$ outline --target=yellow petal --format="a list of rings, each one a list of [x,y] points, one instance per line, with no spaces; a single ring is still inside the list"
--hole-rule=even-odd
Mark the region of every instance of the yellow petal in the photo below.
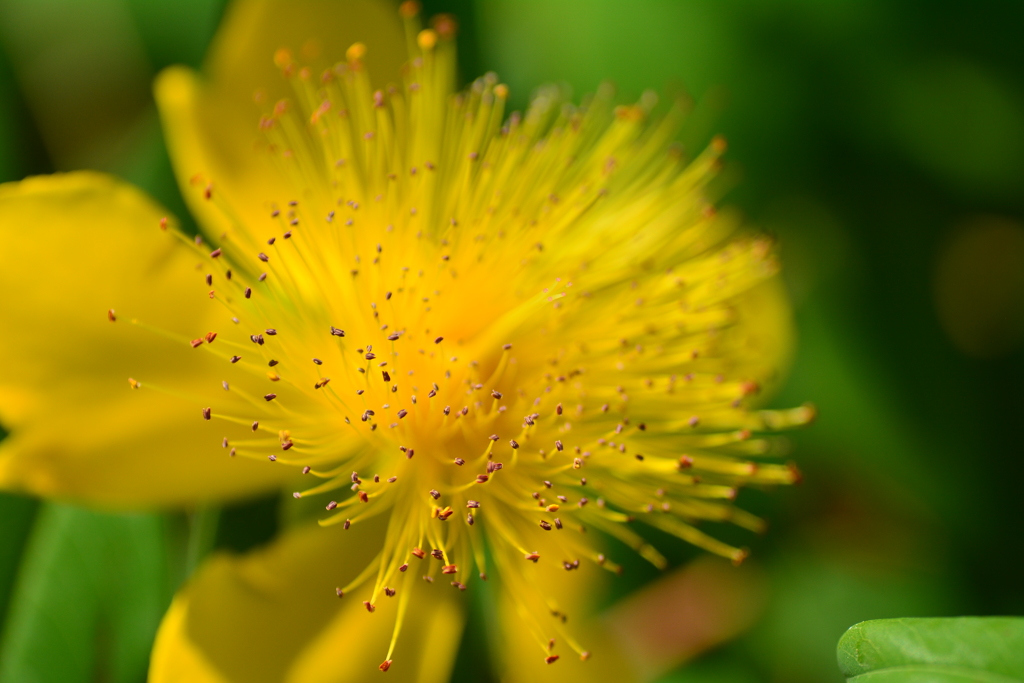
[[[242,557],[219,554],[208,562],[176,598],[158,633],[151,661],[150,683],[211,683],[224,681],[308,683],[338,683],[361,680],[382,680],[378,667],[384,660],[402,593],[410,591],[408,612],[388,674],[393,679],[438,683],[448,680],[461,634],[463,620],[459,591],[440,581],[428,585],[413,568],[399,577],[396,597],[380,597],[372,614],[362,606],[372,586],[357,589],[339,600],[334,589],[355,577],[379,549],[383,528],[372,523],[341,529],[304,528],[288,532],[271,545]]]
[[[132,317],[160,326],[186,340],[206,333],[218,305],[206,297],[202,273],[195,270],[197,259],[158,226],[164,211],[136,189],[98,173],[78,173],[35,178],[0,186],[0,220],[4,233],[0,259],[0,288],[4,293],[4,334],[0,335],[0,355],[5,361],[0,380],[0,422],[11,434],[0,443],[0,486],[44,496],[68,498],[111,506],[136,506],[190,502],[212,497],[236,496],[273,485],[284,473],[276,468],[229,458],[221,448],[217,422],[203,422],[199,405],[155,391],[160,382],[190,393],[202,377],[208,382],[222,362],[209,353],[132,325]],[[143,383],[139,392],[130,389],[129,376]],[[116,322],[108,320],[108,309],[113,309]]]
[[[569,547],[563,547],[557,534],[575,534],[579,532],[567,528],[540,539],[534,534],[531,549],[539,553],[540,559],[535,565],[512,553],[496,566],[495,579],[503,587],[498,602],[498,623],[500,638],[495,644],[495,655],[504,681],[514,682],[612,681],[623,683],[641,680],[613,632],[601,618],[598,605],[614,577],[583,558],[579,570],[566,571],[561,561],[575,559]],[[514,590],[507,572],[521,572],[527,588],[519,595]],[[550,664],[544,661],[548,654],[541,640],[554,637],[555,645],[549,654],[559,656],[558,660]],[[583,650],[591,654],[585,662],[565,639],[566,635],[573,638]],[[557,633],[561,615],[565,615],[564,634]]]
[[[400,67],[406,60],[404,34],[395,4],[380,0],[241,0],[232,4],[218,31],[204,67],[212,85],[235,102],[250,103],[257,89],[266,89],[269,99],[290,94],[274,60],[275,52],[281,48],[289,49],[300,63],[325,68],[345,59],[346,50],[354,43],[361,42],[368,46],[364,61],[375,82],[382,86],[390,81],[397,81]]]
[[[398,80],[399,70],[406,57],[403,30],[394,4],[369,0],[300,0],[293,2],[258,0],[234,2],[216,37],[202,77],[189,69],[174,66],[158,76],[155,93],[176,175],[190,209],[211,236],[237,228],[250,233],[261,244],[278,226],[269,219],[270,203],[304,198],[286,175],[253,150],[265,140],[257,127],[259,119],[277,100],[294,95],[273,59],[278,48],[288,48],[298,61],[313,68],[313,78],[318,80],[323,69],[345,59],[345,50],[358,40],[369,47],[364,61],[375,84],[381,87]],[[203,199],[207,185],[218,198],[230,204],[241,225],[236,227],[214,203]]]

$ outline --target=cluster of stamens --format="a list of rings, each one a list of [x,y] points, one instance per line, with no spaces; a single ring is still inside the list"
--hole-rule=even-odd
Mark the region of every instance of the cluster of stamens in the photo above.
[[[195,177],[196,188],[229,225],[212,248],[171,229],[203,266],[196,288],[222,309],[223,327],[181,342],[224,360],[224,378],[210,379],[221,391],[198,400],[203,419],[225,427],[210,439],[230,455],[294,467],[318,481],[294,497],[329,496],[320,525],[349,527],[389,514],[377,560],[335,590],[338,597],[363,590],[366,610],[374,613],[380,596],[407,598],[410,565],[428,584],[441,577],[461,592],[471,586],[470,574],[486,579],[488,557],[507,591],[513,591],[550,664],[556,660],[553,633],[585,659],[589,654],[573,640],[557,600],[534,575],[546,565],[574,573],[590,566],[621,571],[582,531],[597,530],[624,543],[661,568],[667,562],[632,523],[637,520],[739,563],[746,554],[697,528],[700,521],[727,522],[760,532],[763,522],[731,504],[741,486],[792,483],[800,476],[791,465],[773,463],[770,432],[810,420],[812,410],[754,411],[749,403],[772,368],[757,357],[745,295],[777,270],[768,239],[730,236],[735,227],[713,211],[702,193],[724,148],[719,140],[690,162],[671,144],[683,107],[655,116],[649,96],[636,106],[616,107],[605,89],[582,107],[568,106],[553,89],[541,90],[525,115],[503,113],[508,91],[491,73],[456,94],[452,21],[446,17],[422,32],[411,4],[402,9],[417,48],[399,86],[372,90],[359,44],[349,49],[347,61],[316,75],[282,50],[275,58],[297,95],[274,104],[260,121],[261,157],[279,173],[281,197],[267,198],[262,220],[242,219],[234,197],[220,193],[216,178]],[[394,638],[381,669],[389,669],[404,609],[399,606]]]

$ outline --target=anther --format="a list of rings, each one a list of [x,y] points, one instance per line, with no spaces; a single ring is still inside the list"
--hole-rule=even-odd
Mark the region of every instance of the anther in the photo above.
[[[380,671],[385,672],[389,669],[392,663],[392,660],[386,660],[381,663],[378,667]]]
[[[546,521],[540,519],[539,526],[546,531],[550,531],[552,529],[552,525]]]
[[[503,394],[495,390],[491,390],[491,396],[496,399],[500,400],[502,398]]]
[[[437,337],[434,342],[436,344],[442,343],[440,342],[443,341],[443,337]]]
[[[432,557],[433,557],[438,560],[443,560],[443,554],[441,550],[439,549],[432,549],[431,552]]]
[[[344,337],[346,333],[342,330],[331,325],[330,329],[331,335],[339,337]]]
[[[440,498],[440,494],[437,490],[431,489],[428,493],[434,500],[438,500]]]
[[[205,279],[207,286],[211,286],[212,284],[212,278],[213,280],[212,274],[206,274]]]
[[[411,552],[413,555],[420,559],[424,558],[427,553],[419,548],[413,548]]]
[[[211,408],[207,407],[202,409],[202,414],[204,419],[208,421],[211,419]]]
[[[265,281],[267,277],[267,273],[264,272],[258,277],[258,281],[261,282]]]
[[[525,555],[525,559],[537,563],[540,557],[539,553],[533,552]]]
[[[397,569],[401,572],[403,572],[407,571],[408,567],[408,563],[404,563]]]
[[[259,260],[260,260],[264,262],[268,262],[269,258],[265,253],[261,252],[258,255]]]
[[[277,395],[273,393],[269,393],[263,396],[267,402],[274,400],[277,396]]]
[[[518,442],[513,439],[514,440],[510,440],[510,445],[513,449],[517,449],[520,447],[519,446]]]
[[[357,495],[360,501],[364,503],[368,503],[368,494],[364,491],[359,491]]]
[[[344,593],[340,587],[336,588],[336,594],[338,598],[343,598],[344,594]]]
[[[217,332],[208,332],[204,337],[205,341],[210,344],[215,340],[217,336]]]
[[[363,601],[363,604],[368,612],[373,613],[375,609],[375,606],[368,601]]]
[[[268,460],[271,462],[276,462],[277,458],[276,455],[271,454],[271,455],[268,456]]]
[[[252,290],[250,287],[246,287],[245,291],[244,292],[244,297],[247,299],[251,298]]]
[[[560,440],[556,440],[555,443],[556,448],[559,452],[564,450],[564,446],[563,444]]]
[[[302,474],[307,474],[311,471],[311,467],[309,466],[304,466],[301,471]]]
[[[251,428],[253,432],[257,431],[257,430],[259,426],[259,422],[255,420],[252,424]]]
[[[392,597],[396,594],[395,590],[389,587],[385,587],[384,590],[386,596],[388,597]]]
[[[456,574],[458,569],[457,565],[451,564],[453,565],[446,565],[442,567],[442,574]]]
[[[351,520],[347,518],[343,524],[343,529],[346,530],[350,529],[351,525]]]
[[[330,501],[326,506],[327,511],[331,511],[333,510],[337,507],[338,503],[335,501]]]
[[[475,500],[468,500],[467,503],[466,507],[475,509],[480,507],[480,502]]]
[[[267,328],[265,331],[268,336],[275,336],[278,334],[277,333],[276,329],[272,328]]]

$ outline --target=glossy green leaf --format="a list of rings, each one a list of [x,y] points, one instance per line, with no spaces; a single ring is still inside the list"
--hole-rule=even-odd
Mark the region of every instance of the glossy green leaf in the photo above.
[[[114,515],[49,504],[41,510],[24,555],[0,647],[0,683],[30,683],[52,681],[64,683],[132,683],[145,680],[150,647],[155,631],[169,598],[161,519],[154,515]]]
[[[970,681],[980,683],[1019,683],[1024,681],[1024,618],[1002,617],[964,617],[960,618],[909,618],[866,621],[851,627],[840,639],[837,650],[840,669],[852,682],[860,683],[957,683]]]

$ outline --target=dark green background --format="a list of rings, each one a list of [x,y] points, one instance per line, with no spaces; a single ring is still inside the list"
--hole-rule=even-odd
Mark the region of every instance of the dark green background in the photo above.
[[[1024,556],[1021,549],[1024,366],[1019,334],[1024,318],[1024,288],[1013,269],[1024,257],[1001,242],[959,270],[964,279],[936,288],[943,261],[971,226],[999,222],[1011,236],[1024,230],[1024,3],[995,1],[955,2],[870,0],[656,1],[459,0],[427,3],[428,11],[452,11],[460,15],[463,76],[494,69],[511,85],[514,105],[524,107],[532,87],[548,81],[565,82],[578,97],[610,77],[625,99],[682,84],[699,100],[692,138],[720,131],[730,140],[727,205],[740,208],[753,224],[778,235],[799,329],[799,346],[790,379],[774,403],[781,406],[813,401],[821,411],[817,424],[790,437],[806,481],[796,489],[745,493],[740,502],[771,519],[772,531],[764,538],[744,539],[770,578],[771,596],[765,615],[749,633],[664,678],[667,682],[841,681],[834,644],[847,627],[861,620],[900,616],[1024,614]],[[174,62],[198,66],[223,9],[220,0],[2,0],[0,9],[0,181],[73,168],[103,168],[129,178],[184,217],[151,100],[149,84],[157,70]],[[170,595],[200,554],[213,545],[245,549],[272,536],[277,513],[272,499],[217,513],[111,516],[5,496],[0,501],[0,614],[6,614],[0,648],[0,683],[25,680],[24,661],[57,649],[67,655],[45,672],[61,681],[143,681],[149,640]],[[996,311],[964,322],[981,345],[964,347],[944,326],[935,297],[951,288],[968,298],[967,311]],[[486,638],[478,604],[457,667],[460,680],[482,677]],[[639,561],[629,564],[621,595],[657,574]],[[676,546],[670,557],[684,563],[693,552]]]

